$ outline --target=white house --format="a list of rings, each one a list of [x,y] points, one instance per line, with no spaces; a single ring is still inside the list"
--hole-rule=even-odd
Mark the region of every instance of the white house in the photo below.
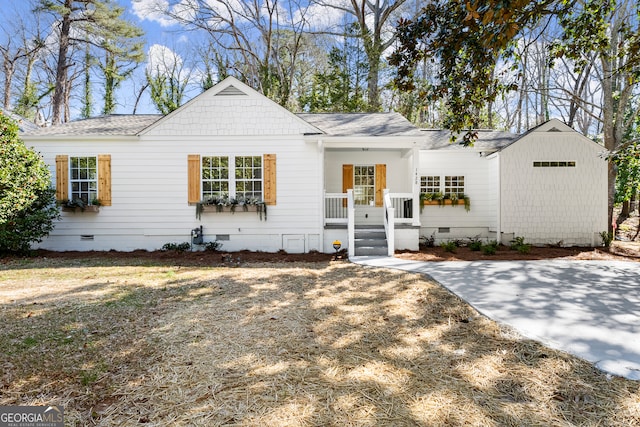
[[[94,209],[63,211],[61,220],[39,247],[54,250],[156,250],[166,244],[197,240],[200,229],[204,242],[219,241],[225,251],[246,249],[273,252],[333,252],[335,239],[353,255],[393,253],[395,249],[417,249],[420,237],[434,235],[435,239],[472,238],[506,241],[518,235],[535,244],[598,245],[600,232],[607,229],[606,194],[606,166],[601,147],[554,119],[519,137],[503,132],[481,131],[473,148],[450,144],[448,131],[420,130],[398,114],[293,114],[234,78],[228,78],[168,115],[116,115],[77,121],[21,133],[25,143],[39,151],[50,166],[58,200],[99,200],[101,205]],[[255,206],[229,208],[202,206],[201,200],[223,197],[261,201],[256,212]],[[458,206],[420,200],[420,193],[458,194]]]

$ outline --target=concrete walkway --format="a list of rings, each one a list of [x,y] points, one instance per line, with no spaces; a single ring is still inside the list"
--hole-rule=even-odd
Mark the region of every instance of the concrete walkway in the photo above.
[[[565,260],[531,261],[425,262],[412,261],[392,258],[356,257],[353,262],[367,266],[391,268],[426,274],[460,297],[489,318],[510,326],[526,337],[540,341],[550,347],[571,353],[592,363],[605,372],[635,380],[640,380],[640,263],[613,261],[573,261]]]

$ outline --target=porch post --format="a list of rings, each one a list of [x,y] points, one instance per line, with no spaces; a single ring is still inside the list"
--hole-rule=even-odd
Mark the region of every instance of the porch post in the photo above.
[[[413,173],[412,192],[413,196],[412,203],[412,226],[420,226],[420,187],[419,164],[419,158],[420,152],[418,147],[415,144],[412,150],[412,169]]]

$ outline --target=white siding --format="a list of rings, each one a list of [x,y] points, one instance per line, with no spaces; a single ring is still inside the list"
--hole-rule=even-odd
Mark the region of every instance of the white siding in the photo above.
[[[296,251],[318,249],[320,245],[322,200],[318,192],[321,174],[317,145],[304,142],[302,133],[315,130],[281,107],[260,96],[214,96],[213,92],[204,94],[148,130],[140,138],[130,138],[126,141],[109,140],[31,141],[26,137],[26,143],[41,152],[52,173],[55,185],[55,156],[61,154],[76,156],[111,155],[112,175],[112,206],[101,207],[99,213],[64,213],[49,237],[40,244],[41,248],[57,250],[154,250],[169,242],[178,243],[190,240],[190,231],[200,225],[204,227],[205,242],[215,240],[215,235],[229,235],[229,241],[223,241],[222,250],[252,249],[270,252],[290,248]],[[188,187],[187,158],[188,154],[211,155],[276,155],[276,205],[267,207],[267,221],[261,221],[255,212],[220,213],[203,213],[201,220],[196,219],[194,206],[188,206],[187,191]],[[92,235],[94,240],[81,239],[81,235]]]
[[[543,127],[527,135],[500,153],[502,195],[501,200],[502,232],[524,237],[533,244],[562,243],[566,245],[593,245],[599,243],[598,233],[607,229],[607,165],[602,155],[603,148],[573,131],[567,132],[548,131]],[[576,167],[533,167],[533,161],[576,161]]]
[[[386,185],[390,192],[411,192],[411,182],[409,174],[411,169],[411,160],[410,156],[403,157],[400,150],[390,151],[376,151],[372,149],[370,151],[356,150],[339,150],[341,151],[329,150],[325,150],[325,188],[328,193],[338,193],[342,192],[342,168],[343,164],[364,165],[386,164]]]
[[[271,251],[282,249],[282,235],[292,233],[318,235],[321,211],[320,199],[315,192],[319,178],[316,146],[294,139],[263,140],[253,139],[231,141],[217,138],[192,139],[188,144],[175,139],[157,139],[145,138],[139,142],[67,142],[63,144],[45,143],[34,144],[35,148],[43,154],[45,161],[50,167],[55,184],[55,155],[62,154],[73,156],[103,154],[112,154],[112,206],[101,207],[99,213],[63,213],[63,218],[40,247],[57,250],[111,250],[159,249],[164,243],[189,241],[190,230],[201,225],[204,227],[205,241],[212,241],[215,234],[230,234],[230,240],[223,242],[223,250],[249,249]],[[261,222],[256,212],[218,213],[203,213],[201,222],[195,216],[195,207],[187,204],[187,154],[216,155],[261,155],[266,153],[276,154],[277,204],[267,208],[267,220]],[[94,235],[93,241],[80,240],[80,235]]]
[[[470,196],[471,206],[470,212],[466,212],[462,200],[458,206],[424,206],[420,217],[421,223],[421,235],[428,236],[435,232],[435,238],[442,240],[454,238],[488,237],[489,228],[496,223],[497,208],[496,204],[497,198],[496,178],[494,161],[481,156],[476,151],[462,150],[420,151],[420,163],[419,176],[440,176],[442,186],[445,176],[465,176],[465,195]],[[441,234],[437,233],[437,228],[450,228],[451,233]]]

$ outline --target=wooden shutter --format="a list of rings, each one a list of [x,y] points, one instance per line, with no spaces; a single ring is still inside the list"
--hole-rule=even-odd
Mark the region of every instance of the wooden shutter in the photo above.
[[[379,207],[383,205],[383,191],[386,187],[386,164],[375,164],[375,205]]]
[[[353,164],[343,164],[342,169],[342,193],[346,193],[348,189],[353,189],[354,185],[354,168]],[[346,207],[347,205],[347,201],[345,198],[343,201],[343,206]]]
[[[69,200],[68,192],[69,186],[69,161],[67,155],[56,155],[56,200],[61,202]]]
[[[344,164],[342,168],[342,180],[343,184],[342,187],[342,193],[346,193],[348,189],[353,189],[354,185],[354,166],[351,164]]]
[[[198,203],[201,199],[201,192],[200,188],[201,184],[201,178],[200,155],[196,154],[189,154],[188,157],[188,203]]]
[[[111,155],[107,154],[98,155],[98,198],[102,206],[112,206],[111,178]]]
[[[276,154],[264,154],[263,159],[264,185],[264,202],[268,205],[276,205]]]

